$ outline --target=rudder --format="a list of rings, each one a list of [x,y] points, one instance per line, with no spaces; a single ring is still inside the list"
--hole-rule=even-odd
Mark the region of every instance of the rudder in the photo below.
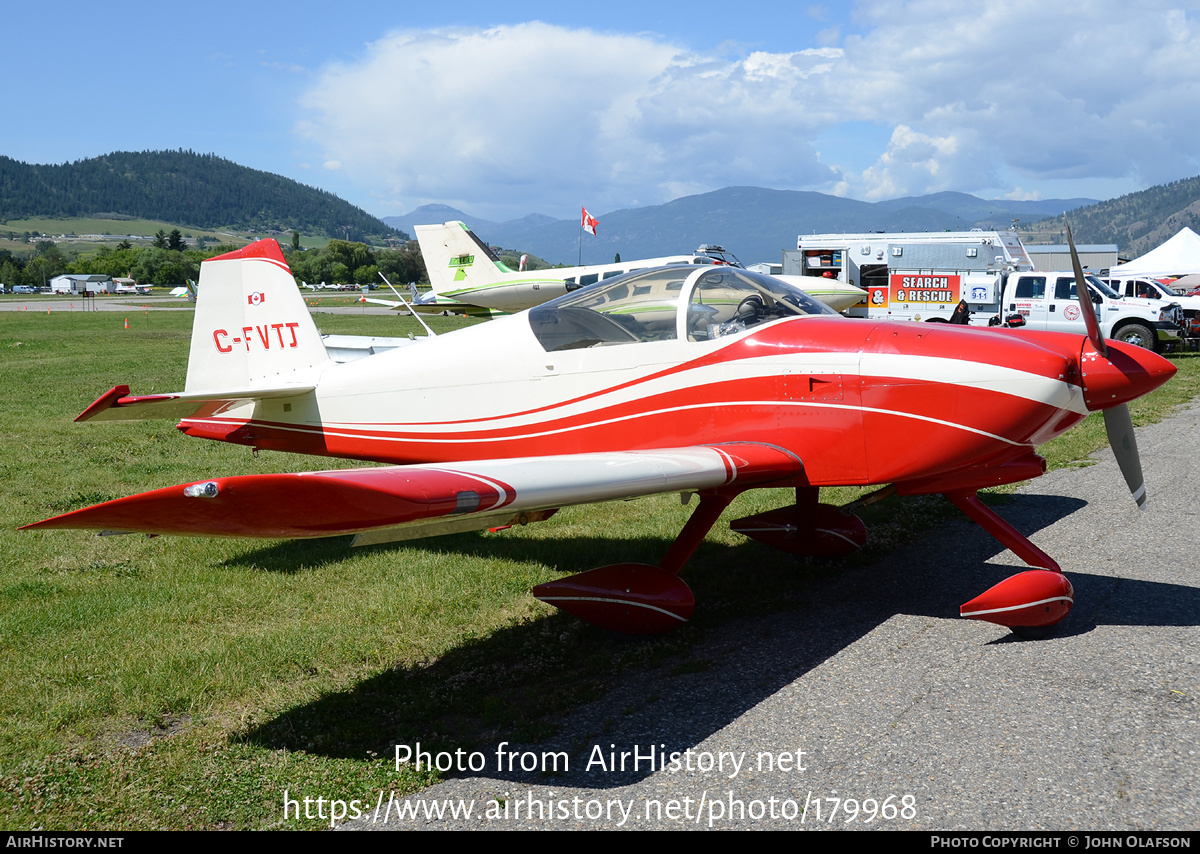
[[[266,239],[201,263],[185,392],[278,385],[329,361],[324,344],[276,240]]]
[[[414,228],[434,293],[440,296],[452,296],[456,292],[485,286],[499,281],[499,273],[513,272],[462,222],[452,221],[439,225],[419,225]]]

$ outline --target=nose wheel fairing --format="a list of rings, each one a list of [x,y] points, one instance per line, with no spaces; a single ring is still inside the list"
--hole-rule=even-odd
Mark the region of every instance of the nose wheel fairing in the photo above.
[[[1073,606],[1074,596],[1073,586],[1062,573],[1043,569],[1027,570],[1008,578],[961,606],[960,615],[965,618],[983,620],[1017,630],[1025,628],[1042,629],[1052,626],[1065,619]]]

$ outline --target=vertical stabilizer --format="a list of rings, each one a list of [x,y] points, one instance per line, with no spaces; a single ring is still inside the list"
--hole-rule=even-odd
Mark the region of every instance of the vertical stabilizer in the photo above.
[[[414,228],[434,293],[440,296],[452,296],[457,292],[485,287],[500,281],[501,274],[512,272],[463,222],[452,221],[439,225],[419,225]]]
[[[201,266],[186,385],[186,392],[201,392],[219,389],[265,387],[307,382],[312,369],[328,363],[326,349],[276,240],[260,240],[239,250],[204,261]]]

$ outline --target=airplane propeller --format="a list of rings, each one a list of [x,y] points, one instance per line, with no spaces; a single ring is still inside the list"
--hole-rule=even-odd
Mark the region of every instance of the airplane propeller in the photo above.
[[[1144,510],[1146,505],[1146,493],[1143,474],[1130,412],[1126,402],[1117,406],[1104,409],[1103,413],[1107,436],[1123,476],[1139,509]],[[1104,358],[1109,358],[1109,350],[1100,327],[1086,283],[1069,224],[1064,217],[1078,296],[1089,338],[1097,353]]]

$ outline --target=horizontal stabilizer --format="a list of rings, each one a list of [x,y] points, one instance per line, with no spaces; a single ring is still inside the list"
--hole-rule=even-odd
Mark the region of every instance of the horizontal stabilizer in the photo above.
[[[27,529],[63,528],[158,534],[274,538],[310,538],[362,532],[413,524],[427,526],[429,535],[463,527],[427,524],[430,519],[448,522],[474,514],[487,517],[487,526],[506,523],[522,512],[665,493],[791,483],[803,470],[798,458],[777,446],[740,443],[653,451],[604,453],[472,462],[447,466],[407,466],[229,477],[165,488],[100,504],[29,525]]]
[[[120,385],[112,388],[90,405],[76,418],[76,422],[88,421],[141,420],[160,418],[177,420],[192,416],[202,407],[213,403],[220,409],[222,404],[232,404],[262,399],[296,397],[314,391],[313,385],[282,386],[274,388],[234,389],[199,392],[185,392],[132,396],[128,385]]]

